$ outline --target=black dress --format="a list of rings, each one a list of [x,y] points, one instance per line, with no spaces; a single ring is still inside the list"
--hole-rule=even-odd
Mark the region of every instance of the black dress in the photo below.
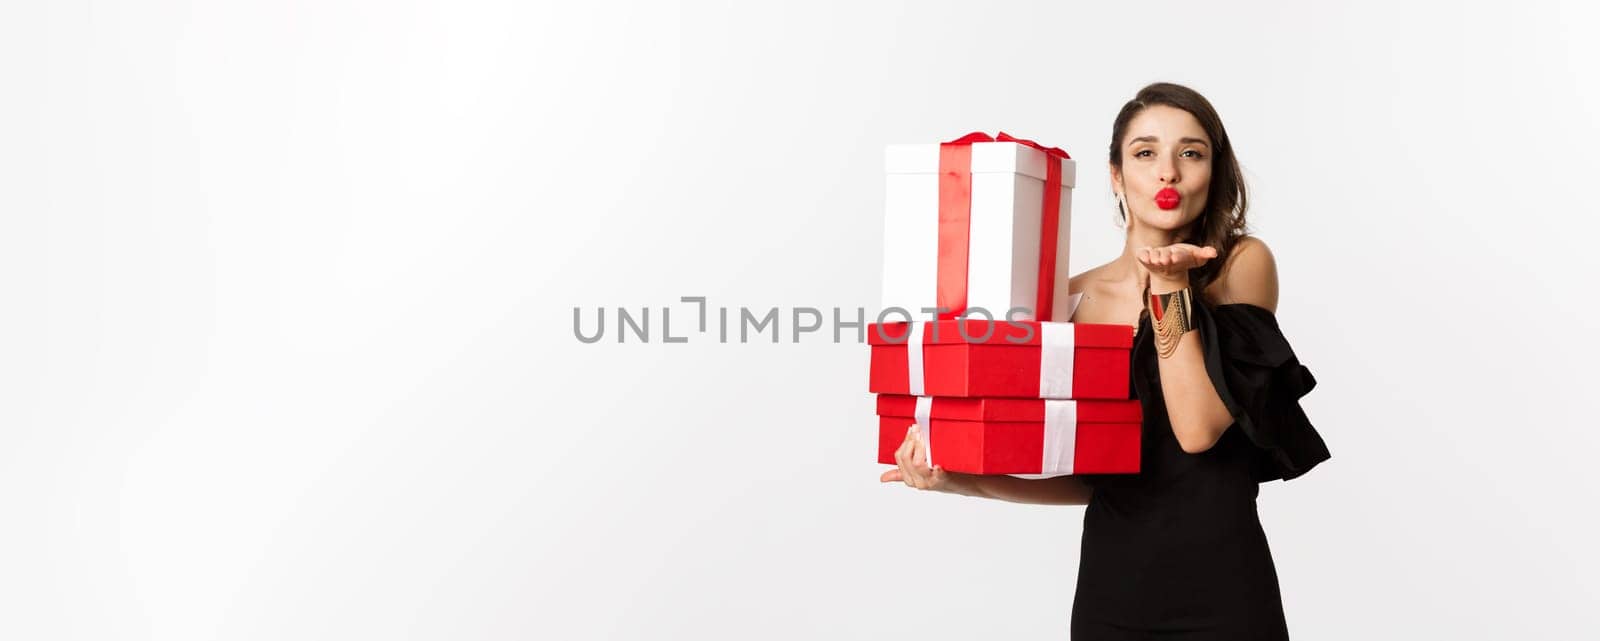
[[[1263,640],[1288,638],[1275,568],[1255,507],[1259,482],[1295,478],[1330,456],[1297,401],[1317,384],[1309,371],[1299,363],[1270,311],[1244,303],[1209,307],[1196,303],[1193,320],[1201,340],[1207,374],[1235,420],[1211,449],[1195,455],[1182,451],[1173,433],[1164,404],[1148,312],[1142,315],[1131,355],[1131,389],[1144,411],[1141,474],[1081,477],[1095,489],[1084,516],[1080,563],[1071,623],[1073,641],[1112,639]]]

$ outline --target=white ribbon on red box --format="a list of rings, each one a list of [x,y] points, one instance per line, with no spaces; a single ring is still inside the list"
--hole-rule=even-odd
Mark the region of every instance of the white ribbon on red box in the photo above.
[[[911,322],[907,342],[907,360],[909,376],[909,393],[920,398],[924,393],[923,341],[924,325],[920,322]]]
[[[1076,430],[1077,424],[1076,400],[1043,399],[1045,411],[1044,415],[1040,472],[1036,474],[1010,474],[1022,478],[1042,478],[1074,474]],[[925,452],[927,465],[931,468],[936,464],[931,445],[931,419],[932,397],[917,396],[914,411],[914,422],[918,429],[918,440]]]
[[[918,428],[918,437],[927,457],[927,463],[930,468],[934,465],[933,455],[931,447],[931,416],[932,397],[917,396],[914,412],[914,420]]]
[[[1075,328],[1072,322],[1039,322],[1040,344],[1039,398],[1071,398],[1074,382]],[[911,322],[906,344],[910,395],[923,397],[925,386],[925,374],[923,360],[924,322]],[[1081,298],[1081,294],[1072,294],[1067,311],[1068,320],[1072,317]]]
[[[1076,401],[1045,399],[1044,440],[1040,474],[1057,475],[1070,475],[1074,470],[1076,423]]]
[[[1039,398],[1071,398],[1073,389],[1075,342],[1075,329],[1073,323],[1040,323],[1040,345]]]
[[[1076,427],[1076,401],[1045,399],[1044,440],[1040,472],[1031,474],[1010,474],[1009,476],[1028,479],[1040,479],[1074,474]]]

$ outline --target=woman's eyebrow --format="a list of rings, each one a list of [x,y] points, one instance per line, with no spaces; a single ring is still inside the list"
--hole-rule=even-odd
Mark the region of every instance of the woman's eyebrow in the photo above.
[[[1154,143],[1159,142],[1159,138],[1155,136],[1140,136],[1129,141],[1129,145],[1137,143],[1146,142]],[[1209,142],[1204,139],[1191,137],[1184,137],[1179,140],[1180,144],[1198,143],[1209,146]]]

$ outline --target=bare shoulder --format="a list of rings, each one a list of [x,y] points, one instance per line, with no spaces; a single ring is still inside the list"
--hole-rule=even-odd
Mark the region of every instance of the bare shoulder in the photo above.
[[[1274,255],[1266,243],[1260,238],[1253,236],[1243,236],[1237,241],[1229,258],[1229,264],[1224,266],[1224,273],[1232,273],[1241,276],[1246,276],[1253,273],[1258,274],[1263,271],[1275,273],[1276,269]]]
[[[1244,236],[1237,241],[1217,280],[1212,285],[1212,298],[1222,304],[1241,303],[1254,305],[1275,313],[1279,295],[1279,284],[1274,254],[1265,242],[1255,236]]]
[[[1090,284],[1102,278],[1102,271],[1111,263],[1107,263],[1090,269],[1073,276],[1069,277],[1069,294],[1074,294],[1083,292],[1089,288]]]

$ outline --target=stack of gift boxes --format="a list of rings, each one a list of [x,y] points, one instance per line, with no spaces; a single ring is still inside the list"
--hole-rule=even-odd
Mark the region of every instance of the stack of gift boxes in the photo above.
[[[1034,477],[1139,472],[1140,404],[1131,398],[1128,361],[1134,332],[1130,326],[1066,322],[1076,301],[1064,300],[1069,269],[1070,202],[1076,167],[1066,153],[1025,140],[974,133],[948,143],[889,146],[887,162],[883,322],[869,326],[870,391],[878,395],[879,463],[891,464],[910,426],[916,424],[930,463],[952,472]]]

